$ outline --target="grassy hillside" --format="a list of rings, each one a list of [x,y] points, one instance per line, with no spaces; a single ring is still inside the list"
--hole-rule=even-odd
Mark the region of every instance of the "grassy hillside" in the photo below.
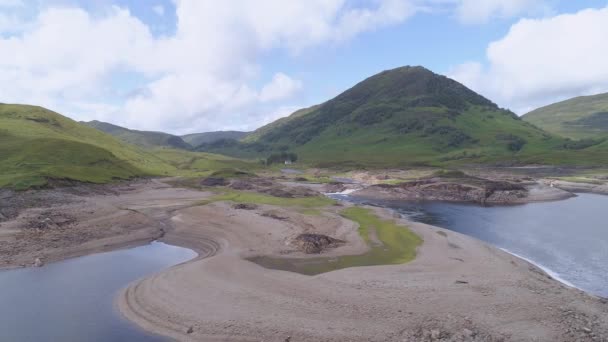
[[[35,106],[0,104],[0,172],[0,187],[10,187],[20,189],[46,185],[49,179],[64,179],[100,183],[140,176],[180,175],[184,176],[205,175],[221,168],[241,167],[250,169],[256,166],[236,159],[204,153],[196,153],[171,149],[143,150],[100,131],[81,124],[49,110]]]
[[[219,131],[215,132],[195,133],[181,136],[182,139],[191,146],[196,147],[202,144],[211,143],[215,142],[219,140],[227,139],[240,140],[246,137],[250,132],[232,131]]]
[[[608,94],[601,94],[599,95],[578,97],[557,103],[537,109],[523,116],[523,119],[547,131],[560,135],[574,139],[596,138],[608,136]]]
[[[383,167],[413,165],[434,165],[480,163],[501,164],[532,163],[585,163],[608,162],[608,155],[597,159],[586,159],[585,153],[601,147],[597,146],[568,145],[567,140],[546,132],[522,120],[510,111],[498,108],[495,104],[455,81],[420,67],[404,67],[383,72],[365,80],[331,100],[317,106],[306,109],[257,130],[241,142],[227,141],[202,146],[208,151],[243,156],[267,156],[272,153],[288,151],[297,153],[302,162],[323,166],[346,165]]]
[[[147,148],[164,147],[183,149],[190,149],[193,147],[184,141],[181,137],[162,132],[144,131],[133,130],[107,123],[94,120],[89,122],[82,122],[83,124],[114,136],[128,143]]]

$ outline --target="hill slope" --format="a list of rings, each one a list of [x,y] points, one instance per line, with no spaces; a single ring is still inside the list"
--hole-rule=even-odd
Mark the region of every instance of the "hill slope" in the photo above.
[[[227,141],[200,147],[205,150],[236,155],[264,156],[281,151],[296,152],[302,161],[324,166],[351,164],[375,166],[393,166],[423,164],[437,165],[449,163],[507,163],[580,162],[582,158],[569,152],[572,146],[566,146],[566,141],[523,121],[510,111],[498,108],[495,104],[457,82],[421,67],[402,67],[377,74],[363,81],[336,97],[320,105],[303,110],[254,132],[240,143]]]
[[[575,139],[592,138],[596,138],[604,136],[608,136],[608,93],[591,96],[584,96],[571,99],[540,108],[528,113],[521,118],[545,130],[556,134]]]
[[[215,132],[211,132],[197,133],[185,135],[181,136],[182,139],[191,146],[196,147],[202,144],[211,143],[215,142],[219,140],[227,139],[240,140],[246,137],[250,132],[232,131],[217,131]]]
[[[37,106],[1,104],[0,109],[0,153],[3,157],[0,161],[0,187],[9,186],[20,188],[46,184],[48,178],[65,179],[93,182],[106,182],[114,179],[162,173],[172,171],[172,167],[163,161],[134,147],[97,130],[80,124],[56,113]]]
[[[108,123],[94,120],[89,122],[82,122],[83,124],[114,136],[128,143],[147,148],[161,147],[165,147],[183,149],[190,149],[192,146],[185,142],[181,137],[162,132],[144,131],[133,130]]]

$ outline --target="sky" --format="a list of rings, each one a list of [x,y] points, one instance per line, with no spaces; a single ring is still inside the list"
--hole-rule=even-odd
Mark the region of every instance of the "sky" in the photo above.
[[[522,115],[535,108],[572,97],[608,92],[608,1],[558,0],[167,0],[0,0],[0,102],[40,105],[77,120],[101,120],[135,129],[163,131],[178,134],[222,130],[252,130],[301,108],[326,101],[375,73],[400,66],[419,65],[457,80],[503,107]]]

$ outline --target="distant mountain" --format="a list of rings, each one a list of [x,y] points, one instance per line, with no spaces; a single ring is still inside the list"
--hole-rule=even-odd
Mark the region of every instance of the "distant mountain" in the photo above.
[[[191,146],[196,147],[202,144],[211,143],[215,142],[219,140],[227,139],[240,140],[248,135],[251,132],[231,131],[218,131],[214,132],[210,132],[189,134],[181,136],[182,139]]]
[[[591,96],[584,96],[578,97],[543,107],[526,114],[522,118],[526,121],[531,123],[547,131],[560,135],[574,139],[595,138],[608,137],[608,93]]]
[[[291,115],[258,129],[240,142],[225,140],[199,146],[200,150],[242,157],[266,157],[273,153],[286,151],[298,153],[301,161],[323,166],[358,165],[370,166],[431,165],[457,163],[494,163],[508,164],[531,163],[570,163],[581,160],[583,154],[574,155],[571,151],[592,148],[595,143],[585,146],[568,144],[567,140],[544,131],[522,120],[512,112],[499,108],[494,103],[457,82],[444,76],[438,75],[422,67],[402,67],[380,73],[365,80],[325,103],[298,111]]]
[[[161,132],[132,130],[119,126],[104,122],[94,120],[89,122],[82,122],[83,124],[114,136],[126,142],[146,148],[163,147],[182,149],[190,149],[193,147],[184,141],[181,137]]]
[[[0,178],[0,187],[11,187],[21,189],[46,185],[49,179],[65,179],[98,183],[138,176],[157,175],[173,172],[176,168],[153,155],[104,133],[41,107],[25,105],[0,104]]]

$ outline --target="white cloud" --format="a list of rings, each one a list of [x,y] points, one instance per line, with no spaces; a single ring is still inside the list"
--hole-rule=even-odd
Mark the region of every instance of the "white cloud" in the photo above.
[[[487,61],[468,63],[452,69],[451,76],[505,106],[510,107],[521,114],[532,108],[570,97],[608,91],[608,47],[605,43],[608,39],[608,7],[601,9],[587,9],[574,14],[568,14],[537,20],[524,19],[513,25],[507,35],[501,39],[490,44],[487,50]]]
[[[5,7],[3,8],[20,7],[24,6],[24,4],[22,0],[0,0],[0,8]]]
[[[165,14],[165,10],[163,6],[161,5],[156,5],[152,7],[152,9],[157,15],[162,16]]]
[[[343,0],[301,0],[219,1],[175,0],[177,22],[174,35],[155,37],[149,27],[125,9],[116,7],[102,14],[93,15],[80,8],[43,8],[36,18],[24,24],[25,30],[0,39],[0,51],[11,51],[0,56],[0,101],[41,104],[79,119],[101,118],[136,128],[167,130],[178,132],[240,127],[247,122],[250,129],[266,115],[286,106],[282,101],[302,88],[302,82],[288,76],[280,70],[268,70],[277,74],[258,90],[251,85],[261,82],[259,58],[270,51],[283,50],[296,55],[316,46],[343,42],[363,32],[374,30],[403,21],[416,11],[407,0],[369,0],[354,7]],[[110,89],[118,72],[139,74],[145,82],[126,99],[115,99],[116,90]]]
[[[495,17],[512,17],[521,14],[528,14],[548,11],[549,7],[546,0],[462,0],[458,0],[456,11],[457,16],[463,23],[484,23]]]
[[[271,82],[267,84],[262,88],[259,96],[261,101],[264,102],[273,101],[291,97],[295,93],[302,88],[302,82],[298,80],[295,80],[286,75],[282,73],[276,73]]]

